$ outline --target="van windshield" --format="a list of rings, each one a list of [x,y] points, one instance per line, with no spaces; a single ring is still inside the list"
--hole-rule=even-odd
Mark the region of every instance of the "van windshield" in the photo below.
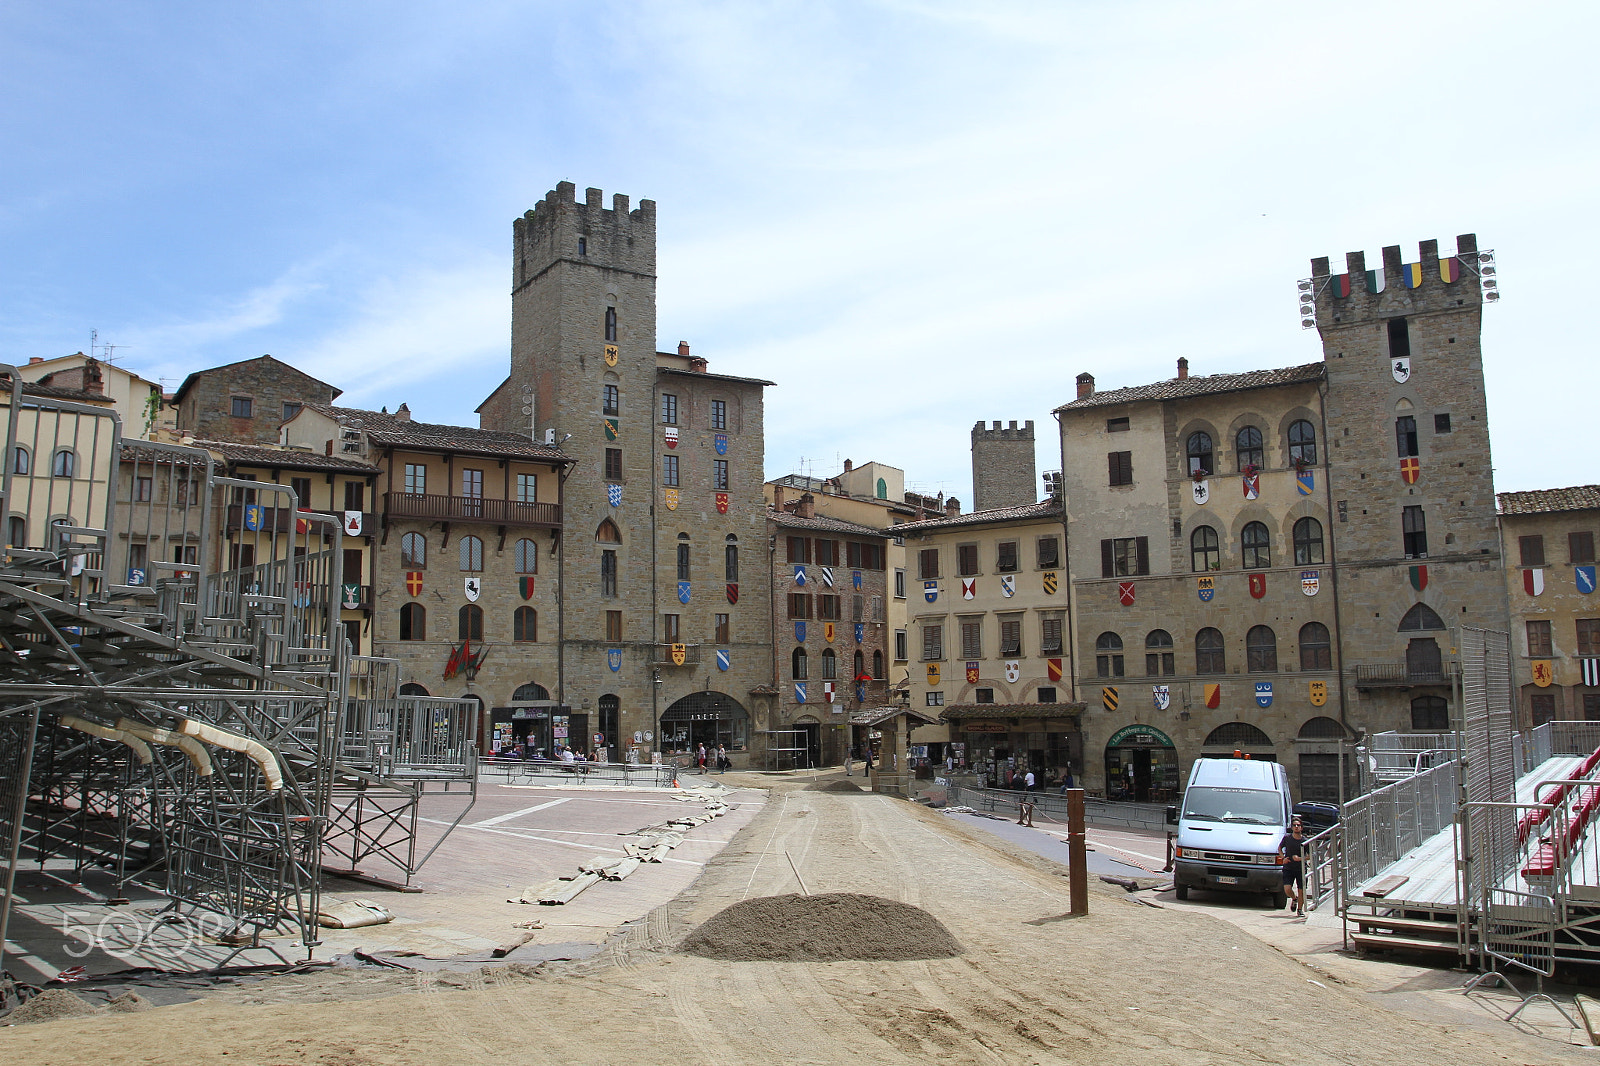
[[[1278,792],[1264,790],[1201,786],[1188,788],[1184,796],[1183,817],[1192,820],[1232,822],[1266,825],[1283,825],[1283,800]]]

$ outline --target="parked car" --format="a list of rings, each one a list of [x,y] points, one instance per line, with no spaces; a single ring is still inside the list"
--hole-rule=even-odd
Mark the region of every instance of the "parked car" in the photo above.
[[[1321,833],[1340,822],[1340,810],[1337,804],[1321,802],[1303,801],[1294,805],[1292,814],[1302,820],[1307,838]]]

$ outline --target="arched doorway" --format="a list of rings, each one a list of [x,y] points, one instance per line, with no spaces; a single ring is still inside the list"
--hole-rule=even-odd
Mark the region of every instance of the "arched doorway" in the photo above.
[[[659,726],[659,741],[666,752],[687,752],[695,750],[702,742],[710,750],[720,743],[732,751],[748,750],[749,713],[736,698],[721,692],[696,692],[677,700],[662,713]]]
[[[796,718],[791,724],[791,728],[794,732],[790,735],[794,746],[802,750],[796,752],[805,767],[816,767],[821,765],[821,723],[816,717],[808,714]]]
[[[1178,762],[1175,747],[1169,736],[1154,726],[1135,724],[1120,728],[1108,739],[1105,750],[1106,794],[1108,798],[1118,798],[1141,802],[1167,802],[1177,793]]]
[[[1200,754],[1202,758],[1228,758],[1238,751],[1254,759],[1278,761],[1272,740],[1260,729],[1249,723],[1237,721],[1218,726],[1207,735]]]
[[[565,709],[552,699],[547,687],[531,680],[515,689],[507,706],[494,707],[491,712],[492,752],[503,757],[552,758],[557,754],[556,745],[567,746],[573,725],[569,717],[584,718],[572,742],[573,746],[587,750],[588,739],[581,734],[587,729],[586,716],[566,716]]]

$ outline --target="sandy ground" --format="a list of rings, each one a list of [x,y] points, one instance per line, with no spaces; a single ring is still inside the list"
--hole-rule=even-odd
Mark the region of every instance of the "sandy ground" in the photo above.
[[[1595,1053],[1521,1033],[1500,1021],[1475,1025],[1454,1013],[1432,1015],[1409,1002],[1392,1009],[1354,978],[1306,965],[1235,924],[1192,906],[1144,906],[1120,889],[1096,884],[1088,917],[1071,919],[1062,867],[970,824],[887,797],[818,792],[801,780],[765,781],[775,789],[766,805],[679,897],[627,926],[593,959],[523,974],[325,974],[279,979],[140,1014],[55,1022],[0,1031],[0,1060],[33,1063],[259,1063],[386,1064],[673,1061],[716,1064],[771,1063],[1176,1063],[1550,1063],[1592,1060]],[[922,907],[938,918],[967,949],[957,958],[915,962],[729,963],[676,954],[670,949],[697,924],[740,899],[797,891],[791,858],[810,892],[867,892]]]

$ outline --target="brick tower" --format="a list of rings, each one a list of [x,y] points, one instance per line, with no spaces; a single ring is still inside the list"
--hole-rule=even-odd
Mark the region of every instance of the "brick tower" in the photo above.
[[[996,420],[988,429],[982,420],[974,425],[971,435],[971,457],[973,477],[973,511],[1022,506],[1038,502],[1040,491],[1035,475],[1036,466],[1033,421],[1026,421],[1020,429],[1013,419],[1006,427]]]

